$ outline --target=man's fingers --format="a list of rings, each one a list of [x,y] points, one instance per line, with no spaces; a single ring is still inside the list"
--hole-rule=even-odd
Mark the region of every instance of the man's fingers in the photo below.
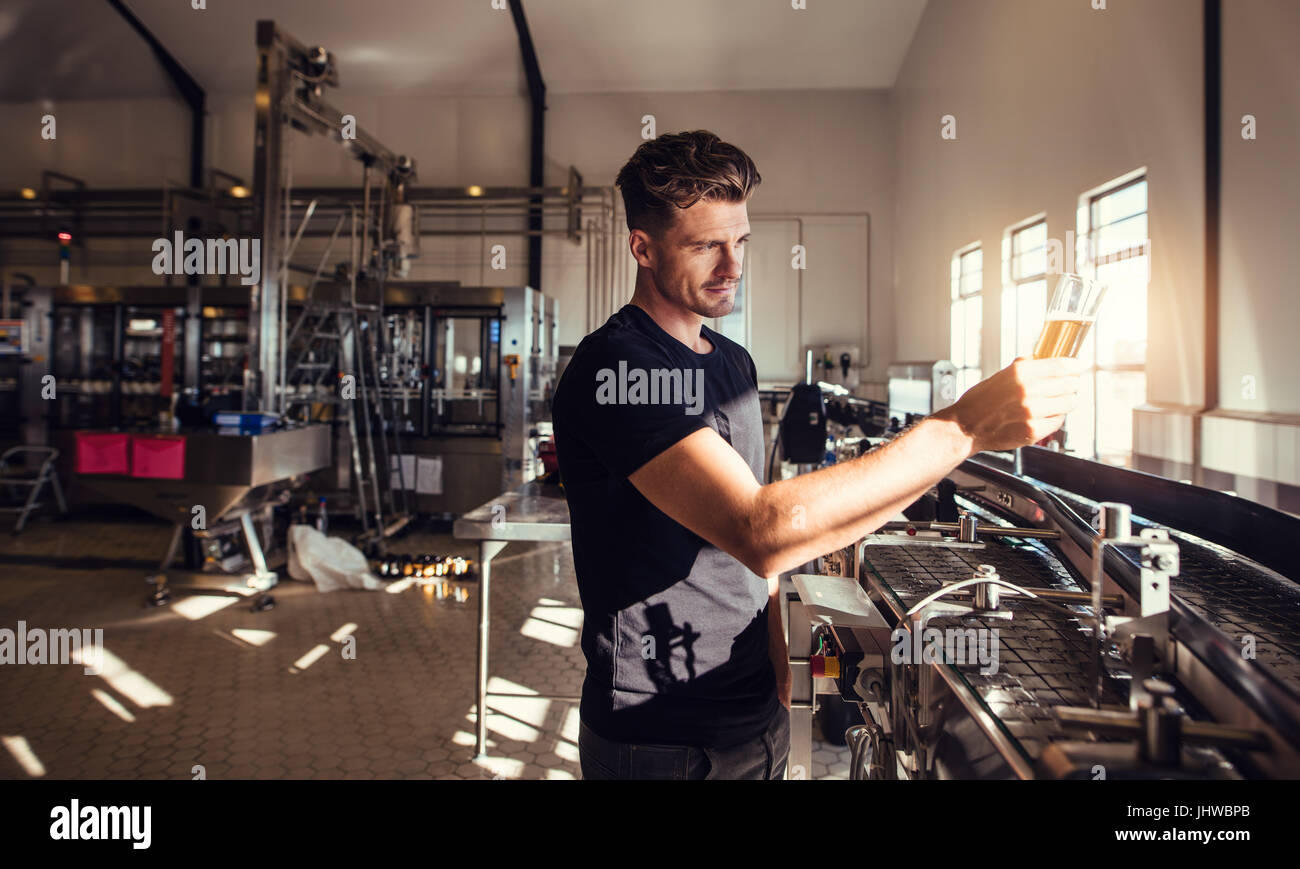
[[[1077,394],[1083,386],[1082,378],[1074,375],[1040,377],[1031,379],[1025,385],[1025,395],[1029,398],[1067,396]]]
[[[1034,360],[1019,359],[1013,364],[1011,375],[1021,388],[1026,396],[1060,395],[1078,391],[1082,384],[1082,373],[1087,367],[1078,360],[1071,358],[1049,358]]]
[[[1027,370],[1045,374],[1079,374],[1088,367],[1086,362],[1074,357],[1047,357],[1041,358],[1017,357],[1012,364],[1017,365]]]
[[[1077,405],[1077,395],[1073,392],[1066,394],[1036,397],[1027,401],[1025,405],[1031,419],[1044,419],[1059,416],[1063,416],[1075,410]]]
[[[1088,366],[1085,361],[1074,357],[1050,357],[1033,361],[1037,364],[1041,364],[1044,374],[1055,375],[1080,375]]]
[[[1035,419],[1031,425],[1033,434],[1031,443],[1036,442],[1052,434],[1062,427],[1066,419],[1065,415],[1056,415]]]

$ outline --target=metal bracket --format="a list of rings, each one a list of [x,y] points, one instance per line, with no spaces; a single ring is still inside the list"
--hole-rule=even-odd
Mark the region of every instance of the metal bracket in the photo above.
[[[1170,577],[1177,575],[1179,568],[1179,549],[1164,529],[1144,529],[1136,539],[1131,535],[1131,511],[1128,505],[1104,501],[1100,506],[1098,537],[1094,538],[1091,582],[1094,617],[1094,706],[1100,710],[1103,701],[1104,654],[1108,640],[1142,633],[1154,637],[1156,648],[1163,650],[1167,646],[1170,597]],[[1106,617],[1102,602],[1105,553],[1110,548],[1127,550],[1136,555],[1140,566],[1139,612],[1137,616]]]

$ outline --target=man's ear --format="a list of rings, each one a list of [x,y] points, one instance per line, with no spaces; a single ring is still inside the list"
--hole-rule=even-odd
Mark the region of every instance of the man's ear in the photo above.
[[[639,266],[653,269],[652,239],[644,230],[634,229],[630,231],[629,242],[629,249]]]

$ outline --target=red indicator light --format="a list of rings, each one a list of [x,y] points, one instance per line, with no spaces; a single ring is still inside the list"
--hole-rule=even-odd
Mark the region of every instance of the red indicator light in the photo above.
[[[59,232],[58,235],[59,240],[63,242],[69,242],[72,237],[70,233],[66,232]]]

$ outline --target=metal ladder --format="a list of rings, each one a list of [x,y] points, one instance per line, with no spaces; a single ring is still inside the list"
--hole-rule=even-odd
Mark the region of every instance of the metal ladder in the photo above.
[[[305,308],[294,328],[306,339],[297,350],[295,363],[286,370],[286,383],[297,387],[295,395],[286,397],[286,406],[320,403],[331,404],[340,410],[347,427],[351,449],[353,492],[356,499],[356,514],[362,526],[361,540],[372,544],[390,536],[410,521],[410,505],[401,462],[401,437],[399,427],[390,424],[383,397],[383,384],[378,362],[382,306],[353,302],[345,304],[320,304],[314,310]],[[340,375],[351,374],[355,391],[349,399],[342,396]],[[336,379],[333,391],[324,389],[327,379]],[[393,486],[394,472],[398,486]]]
[[[284,409],[303,404],[326,403],[344,409],[351,447],[353,491],[362,532],[358,542],[382,550],[382,541],[407,524],[412,517],[400,458],[393,469],[392,455],[401,455],[400,433],[396,425],[390,426],[384,412],[382,381],[378,360],[383,320],[383,281],[378,280],[373,304],[357,300],[356,257],[350,270],[348,299],[339,303],[315,298],[316,286],[347,215],[341,215],[308,288],[304,306],[287,334],[283,350],[286,360],[284,387],[294,386],[293,395],[284,395]],[[354,377],[356,397],[343,399],[340,379],[346,371]],[[352,251],[356,250],[356,209],[352,208]],[[397,471],[398,489],[392,487],[392,469]],[[392,428],[393,452],[389,451],[388,432]],[[325,382],[332,377],[337,381],[331,390]]]

